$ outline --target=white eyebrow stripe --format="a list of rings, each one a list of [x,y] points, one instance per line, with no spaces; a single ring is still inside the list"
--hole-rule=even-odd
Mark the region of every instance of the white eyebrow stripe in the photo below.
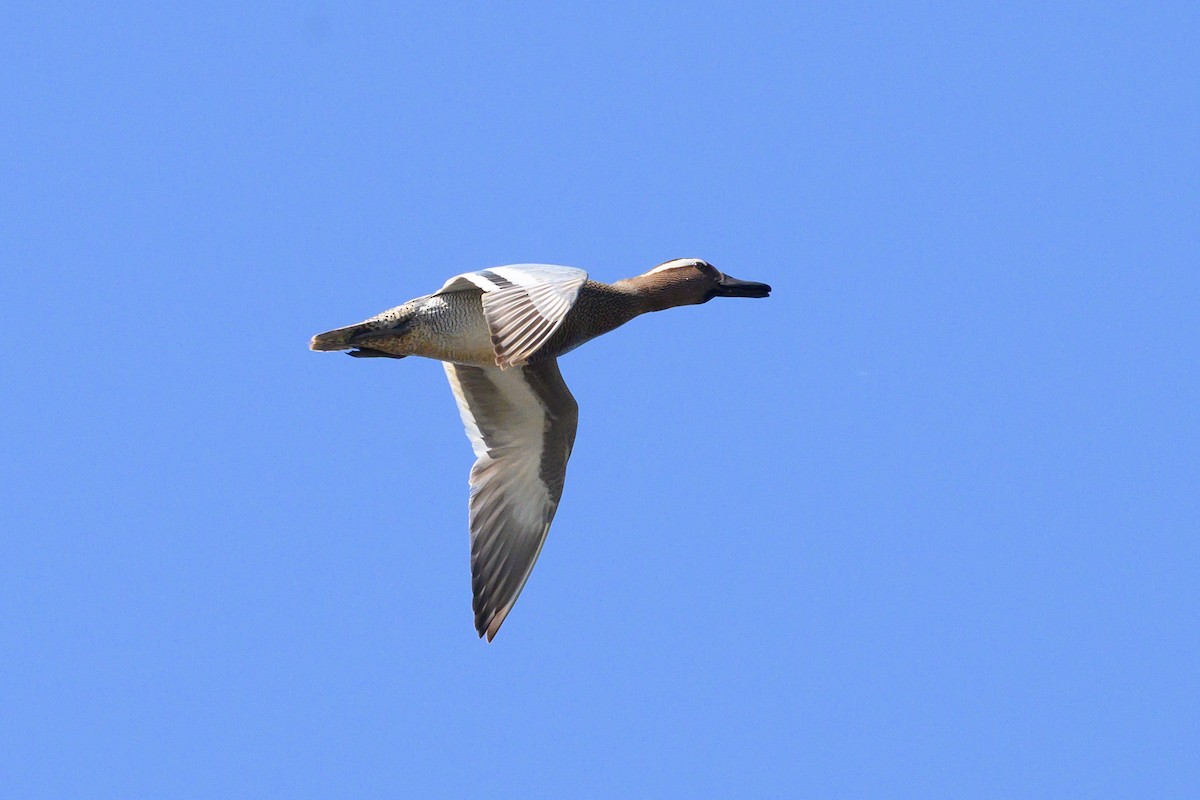
[[[654,268],[645,274],[654,274],[663,271],[689,266],[696,266],[703,263],[702,260],[693,258],[679,258],[664,263]]]

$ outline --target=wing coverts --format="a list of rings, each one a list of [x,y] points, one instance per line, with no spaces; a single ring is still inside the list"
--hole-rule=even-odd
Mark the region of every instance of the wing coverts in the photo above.
[[[438,293],[474,288],[482,289],[481,303],[495,351],[496,365],[502,369],[524,364],[542,347],[562,324],[587,279],[587,272],[577,268],[532,264],[501,267],[462,274],[449,280]]]

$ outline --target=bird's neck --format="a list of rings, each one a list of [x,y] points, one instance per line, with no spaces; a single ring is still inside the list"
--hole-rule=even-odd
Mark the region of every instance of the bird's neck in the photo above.
[[[664,310],[683,304],[683,300],[678,283],[663,279],[660,275],[651,274],[637,276],[615,282],[612,287],[621,293],[632,308],[636,309],[631,317],[644,313]]]

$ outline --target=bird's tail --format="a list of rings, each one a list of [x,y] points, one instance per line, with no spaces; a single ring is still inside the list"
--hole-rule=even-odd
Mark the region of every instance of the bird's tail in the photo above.
[[[351,355],[362,357],[379,357],[386,356],[401,358],[409,354],[402,340],[413,324],[411,316],[398,316],[392,311],[360,323],[317,334],[311,339],[310,348],[315,351],[328,351],[351,350]]]
[[[351,342],[355,337],[375,328],[367,323],[362,323],[336,329],[315,335],[310,342],[310,349],[316,351],[334,351],[352,349],[355,345]]]

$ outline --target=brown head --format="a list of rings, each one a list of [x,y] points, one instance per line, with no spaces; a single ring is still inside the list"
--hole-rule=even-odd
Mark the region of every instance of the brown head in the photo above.
[[[730,278],[702,259],[681,258],[668,261],[639,276],[619,282],[632,286],[646,298],[651,310],[660,310],[681,305],[702,304],[715,297],[742,297],[761,298],[769,296],[772,287],[767,284]]]

